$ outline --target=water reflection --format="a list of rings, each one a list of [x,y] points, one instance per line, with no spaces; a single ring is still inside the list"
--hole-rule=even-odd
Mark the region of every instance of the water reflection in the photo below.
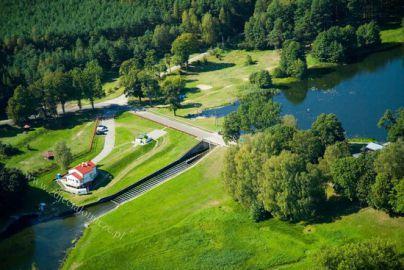
[[[302,82],[293,84],[274,99],[282,104],[282,113],[295,115],[298,120],[299,127],[304,129],[309,128],[311,124],[320,113],[335,113],[342,122],[348,136],[356,136],[371,137],[381,140],[385,140],[385,131],[377,127],[377,121],[387,108],[395,109],[404,105],[404,46],[395,49],[374,54],[366,58],[362,62],[337,68],[332,72],[315,79],[310,78]]]
[[[274,100],[282,104],[282,114],[295,114],[300,128],[307,129],[320,113],[335,113],[342,123],[349,137],[370,137],[383,141],[386,136],[385,131],[377,127],[377,122],[387,108],[396,109],[404,105],[404,45],[392,50],[376,53],[366,58],[361,62],[332,69],[312,71],[309,78],[303,81],[292,84],[281,90],[281,94],[277,95]],[[209,109],[195,115],[189,115],[190,118],[201,117],[223,117],[238,108],[238,103],[218,108]]]

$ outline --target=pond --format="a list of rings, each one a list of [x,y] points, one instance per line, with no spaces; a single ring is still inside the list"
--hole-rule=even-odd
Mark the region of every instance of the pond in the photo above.
[[[342,123],[348,137],[369,137],[383,141],[386,137],[386,131],[377,127],[378,120],[383,114],[386,109],[395,109],[404,106],[404,46],[392,50],[376,53],[358,63],[340,67],[318,78],[306,80],[292,85],[288,89],[282,90],[282,93],[273,99],[282,104],[282,114],[292,114],[297,118],[299,127],[306,130],[320,113],[335,113]]]
[[[297,118],[299,128],[308,129],[319,114],[324,113],[335,113],[342,123],[348,137],[368,137],[383,141],[387,138],[385,130],[378,128],[376,124],[386,109],[395,109],[404,106],[404,45],[397,48],[373,54],[367,57],[361,62],[327,70],[318,70],[322,75],[293,84],[282,90],[280,94],[273,98],[282,105],[282,114],[292,114]],[[238,108],[238,102],[224,107],[208,109],[202,112],[198,117],[222,117]]]

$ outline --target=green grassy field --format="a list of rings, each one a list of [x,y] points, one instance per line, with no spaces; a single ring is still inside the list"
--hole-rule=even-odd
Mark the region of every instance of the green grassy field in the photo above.
[[[19,149],[20,153],[11,157],[5,158],[0,161],[5,163],[9,167],[15,167],[27,172],[31,172],[51,166],[56,163],[53,161],[45,160],[42,155],[44,151],[52,150],[56,143],[64,140],[71,149],[73,155],[77,156],[82,154],[88,152],[92,135],[95,127],[95,122],[92,118],[80,119],[82,116],[68,116],[60,120],[61,126],[47,128],[43,127],[38,127],[26,133],[9,126],[0,126],[0,133],[3,134],[0,138],[1,142],[9,144]]]
[[[381,31],[381,35],[382,43],[404,43],[404,27],[399,27],[401,28],[389,29]]]
[[[316,267],[312,257],[324,246],[335,245],[351,241],[380,237],[397,243],[400,254],[404,253],[404,218],[390,218],[384,213],[367,208],[356,212],[334,216],[332,221],[308,225],[300,223],[292,224],[274,219],[259,223],[255,223],[250,220],[247,212],[238,205],[224,192],[220,177],[224,150],[218,148],[191,169],[149,192],[135,200],[121,206],[116,210],[101,218],[102,222],[112,227],[114,231],[124,234],[121,239],[116,239],[96,224],[91,224],[67,258],[62,269],[121,269],[125,268],[134,269],[270,269],[274,268],[297,269],[312,269]]]
[[[183,133],[160,125],[145,119],[139,117],[129,112],[125,112],[116,119],[115,144],[114,150],[103,160],[98,164],[101,174],[97,180],[97,188],[88,195],[79,196],[65,193],[67,198],[75,203],[80,205],[92,202],[117,192],[174,161],[191,149],[197,142],[195,138]],[[144,146],[133,146],[132,142],[138,135],[156,130],[164,129],[167,133],[156,141]]]

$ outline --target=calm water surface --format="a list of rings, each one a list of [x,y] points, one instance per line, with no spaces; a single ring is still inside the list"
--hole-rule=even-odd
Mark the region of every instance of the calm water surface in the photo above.
[[[370,137],[384,141],[387,133],[377,127],[378,120],[387,108],[396,109],[404,106],[404,47],[374,54],[366,58],[362,62],[338,68],[320,78],[307,80],[293,85],[288,89],[283,90],[281,94],[273,99],[282,104],[282,114],[292,114],[297,118],[299,127],[305,129],[310,128],[311,124],[320,113],[335,113],[342,123],[348,137]]]

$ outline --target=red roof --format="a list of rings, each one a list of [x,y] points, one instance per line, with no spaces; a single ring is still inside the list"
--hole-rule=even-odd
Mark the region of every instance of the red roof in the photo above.
[[[89,162],[84,162],[76,166],[75,169],[81,173],[83,175],[84,175],[92,171],[96,166],[96,164],[91,161],[87,161]]]
[[[74,172],[70,175],[73,175],[76,179],[81,180],[83,177],[77,173],[75,172]]]

